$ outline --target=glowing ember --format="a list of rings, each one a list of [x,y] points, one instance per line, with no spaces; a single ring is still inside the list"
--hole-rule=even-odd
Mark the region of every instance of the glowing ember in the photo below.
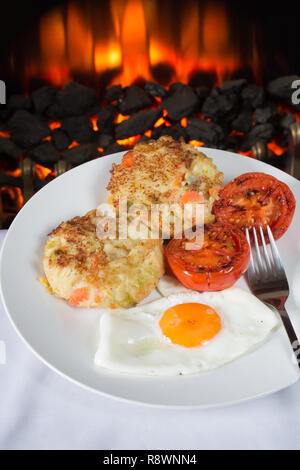
[[[255,157],[252,150],[248,150],[250,151],[244,151],[246,152],[240,151],[236,152],[239,153],[241,155],[247,156],[252,158],[256,158]]]
[[[186,128],[187,126],[187,118],[185,117],[183,118],[182,118],[180,122],[182,127]]]
[[[10,136],[10,132],[8,131],[0,131],[0,137],[9,138]]]
[[[5,174],[10,175],[8,176],[12,176],[16,178],[17,178],[21,176],[21,170],[20,168],[16,168],[18,169],[11,171],[12,170],[7,170],[5,169],[0,171],[3,172]]]
[[[98,117],[96,116],[92,116],[90,119],[94,131],[98,131],[99,130],[97,120],[98,122]]]
[[[166,122],[164,118],[162,117],[158,119],[154,125],[155,128],[159,127],[165,123]]]
[[[38,164],[36,164],[35,169],[35,173],[40,180],[45,180],[51,173],[54,177],[55,174],[50,169]]]
[[[74,141],[68,146],[68,149],[70,149],[80,145],[78,142]]]
[[[141,136],[139,135],[135,136],[134,136],[127,139],[117,140],[116,142],[120,145],[126,146],[130,146],[134,145]]]
[[[163,118],[167,115],[167,111],[165,110],[164,110],[163,115],[164,117],[159,118],[154,125],[155,128],[160,127],[162,125],[164,125],[168,127],[171,127],[171,124]]]
[[[125,120],[129,119],[130,117],[129,115],[125,116],[119,113],[116,117],[114,122],[116,123],[114,124],[118,124],[124,121]]]
[[[190,144],[197,147],[201,147],[204,146],[204,143],[200,141],[194,140],[190,140],[189,143]]]
[[[278,156],[280,156],[285,153],[288,149],[287,147],[280,147],[275,141],[271,141],[273,142],[268,143],[268,149],[270,150]]]
[[[50,122],[49,125],[49,126],[52,131],[56,129],[61,127],[61,123],[58,121],[52,121],[54,122]]]

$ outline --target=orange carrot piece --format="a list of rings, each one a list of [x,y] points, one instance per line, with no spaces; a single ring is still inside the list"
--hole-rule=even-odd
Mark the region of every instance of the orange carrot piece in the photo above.
[[[203,203],[204,201],[203,195],[196,191],[188,191],[182,195],[180,200],[180,204],[182,207],[186,204],[191,203]]]
[[[78,306],[81,302],[88,299],[88,295],[87,290],[86,288],[77,288],[72,291],[69,301],[70,305],[74,306]]]
[[[127,167],[132,167],[133,165],[133,153],[132,151],[128,151],[123,157],[122,162],[122,166]]]

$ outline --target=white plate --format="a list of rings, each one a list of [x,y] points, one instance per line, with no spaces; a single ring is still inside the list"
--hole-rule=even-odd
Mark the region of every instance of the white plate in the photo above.
[[[98,339],[98,322],[99,312],[95,309],[76,309],[48,294],[37,279],[42,273],[41,261],[46,235],[63,220],[67,220],[76,215],[82,215],[106,199],[106,186],[110,176],[109,171],[113,162],[119,162],[123,154],[119,153],[92,161],[69,171],[53,181],[31,198],[15,219],[9,230],[3,245],[0,271],[1,279],[2,299],[12,323],[27,344],[45,363],[66,377],[90,389],[119,399],[165,407],[207,407],[238,402],[273,392],[293,384],[299,377],[298,369],[292,360],[292,353],[283,327],[271,335],[268,341],[256,350],[232,363],[210,372],[197,375],[166,378],[156,377],[139,377],[116,374],[94,366],[93,361]],[[300,225],[300,212],[297,208],[293,222],[288,231],[278,243],[286,269],[292,292],[286,307],[300,337],[300,319],[299,315],[300,297],[300,265],[299,261],[300,243],[299,235]],[[273,175],[288,184],[298,201],[300,201],[300,182],[277,169],[250,158],[219,150],[201,148],[207,155],[213,158],[219,169],[224,172],[225,182],[243,173],[251,171],[262,171]],[[240,279],[238,285],[247,288],[245,280]],[[158,295],[153,293],[151,299]]]

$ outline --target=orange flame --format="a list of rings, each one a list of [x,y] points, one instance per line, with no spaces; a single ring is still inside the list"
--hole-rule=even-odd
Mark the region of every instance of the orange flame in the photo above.
[[[0,194],[2,199],[4,194],[7,194],[11,200],[13,205],[14,206],[9,208],[17,211],[21,209],[23,205],[24,201],[22,191],[19,187],[5,186],[1,187],[0,192]]]
[[[10,132],[8,131],[0,131],[0,137],[9,138],[10,136]]]
[[[218,84],[246,60],[240,54],[232,35],[232,26],[228,12],[224,5],[213,0],[205,3],[187,1],[178,20],[178,26],[175,32],[169,20],[175,9],[171,1],[163,10],[160,0],[109,0],[107,8],[89,0],[83,4],[70,0],[66,8],[58,7],[42,17],[39,28],[40,48],[40,62],[36,57],[28,60],[26,72],[31,76],[40,75],[56,85],[63,85],[71,78],[72,74],[78,72],[91,75],[98,75],[111,70],[115,74],[110,83],[120,83],[124,86],[130,85],[140,77],[146,80],[153,79],[152,74],[156,66],[163,64],[171,66],[170,77],[163,79],[165,85],[176,80],[187,82],[194,70],[215,72]],[[255,69],[259,67],[260,57],[257,52],[255,27],[249,23],[249,34],[251,38],[253,51],[247,59],[252,60]]]
[[[19,168],[16,169],[11,171],[12,170],[1,169],[1,173],[2,172],[10,176],[16,177],[17,178],[21,176],[21,169]]]
[[[66,50],[66,33],[62,10],[59,8],[48,13],[41,19],[40,26],[40,39],[41,61],[41,70],[39,70],[41,76],[47,78],[53,85],[61,85],[67,83],[69,80],[69,68],[67,63]]]

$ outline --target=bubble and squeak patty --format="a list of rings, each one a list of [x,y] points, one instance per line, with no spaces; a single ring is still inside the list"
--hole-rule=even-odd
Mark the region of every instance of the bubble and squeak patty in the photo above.
[[[57,296],[68,301],[72,306],[89,307],[111,307],[116,308],[133,306],[145,298],[156,286],[164,271],[164,265],[162,247],[162,241],[147,239],[143,240],[121,239],[99,239],[96,232],[96,228],[101,216],[96,215],[96,210],[92,210],[82,217],[76,217],[66,222],[62,222],[58,227],[49,234],[44,253],[43,265],[47,280],[53,293]]]
[[[121,164],[113,164],[110,181],[107,188],[109,192],[109,203],[118,207],[120,197],[127,198],[128,205],[137,204],[143,204],[147,206],[154,204],[172,204],[176,203],[182,206],[187,203],[193,203],[197,202],[204,203],[204,223],[213,222],[212,206],[222,185],[223,174],[217,168],[211,159],[191,145],[183,141],[178,142],[166,135],[157,140],[151,140],[147,143],[136,144],[133,149],[126,153],[123,158]]]

